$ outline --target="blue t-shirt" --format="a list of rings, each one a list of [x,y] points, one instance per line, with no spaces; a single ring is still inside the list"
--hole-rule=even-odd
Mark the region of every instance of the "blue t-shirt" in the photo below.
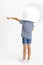
[[[20,20],[20,22],[22,25],[22,31],[21,36],[29,39],[32,39],[32,30],[34,26],[33,22],[25,20]]]

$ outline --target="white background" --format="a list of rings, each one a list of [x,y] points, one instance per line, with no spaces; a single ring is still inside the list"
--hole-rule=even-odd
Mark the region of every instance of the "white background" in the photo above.
[[[7,20],[6,17],[11,17],[9,16],[16,17],[17,17],[21,19],[22,17],[22,12],[25,7],[30,5],[35,6],[40,10],[41,16],[40,14],[40,19],[39,23],[35,23],[34,26],[34,30],[32,34],[33,34],[32,37],[32,53],[31,57],[32,61],[31,60],[31,65],[39,65],[37,64],[42,65],[43,65],[43,1],[41,0],[28,0],[30,1],[26,0],[0,0],[0,65],[16,65],[14,64],[18,65],[21,64],[22,65],[22,63],[18,63],[20,62],[16,59],[20,59],[22,56],[22,49],[23,51],[22,45],[22,41],[21,34],[22,26],[19,22],[12,20]]]

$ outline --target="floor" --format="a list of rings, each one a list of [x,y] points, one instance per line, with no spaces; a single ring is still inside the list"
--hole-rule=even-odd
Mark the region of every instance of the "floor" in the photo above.
[[[21,60],[21,57],[17,55],[14,51],[14,49],[0,49],[0,65],[43,65],[43,64],[39,62],[32,58],[30,62],[30,63],[26,61],[26,62],[19,61]]]

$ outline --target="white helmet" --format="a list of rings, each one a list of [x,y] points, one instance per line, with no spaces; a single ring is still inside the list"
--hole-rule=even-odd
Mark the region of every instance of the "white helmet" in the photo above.
[[[23,20],[26,20],[34,22],[38,22],[40,17],[40,13],[38,9],[34,7],[30,6],[32,7],[25,8],[24,12],[23,13]]]

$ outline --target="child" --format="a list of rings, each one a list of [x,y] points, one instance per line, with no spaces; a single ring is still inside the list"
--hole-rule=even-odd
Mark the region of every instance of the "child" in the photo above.
[[[12,19],[18,21],[22,24],[22,35],[21,33],[22,38],[23,48],[23,60],[25,60],[26,56],[26,48],[28,51],[28,60],[30,60],[31,52],[31,45],[32,35],[32,31],[34,27],[33,22],[25,20],[21,20],[15,17],[7,17],[7,19]]]
[[[28,51],[28,60],[30,60],[31,54],[31,47],[32,35],[32,31],[34,27],[33,21],[34,22],[38,22],[40,13],[39,12],[35,7],[29,7],[29,10],[28,8],[24,11],[23,15],[23,19],[22,20],[15,17],[7,17],[7,19],[10,19],[18,21],[22,24],[22,35],[21,33],[22,38],[23,50],[23,60],[27,59],[26,58],[26,48]]]

